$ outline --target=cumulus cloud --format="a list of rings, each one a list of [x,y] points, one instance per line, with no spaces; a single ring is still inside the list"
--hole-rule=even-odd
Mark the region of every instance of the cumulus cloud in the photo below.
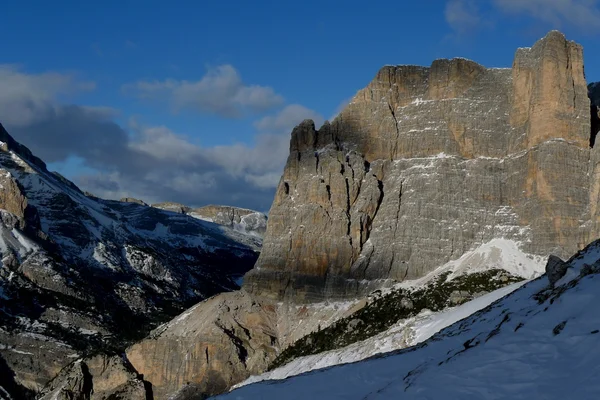
[[[493,26],[495,20],[503,16],[515,16],[522,15],[556,28],[573,27],[586,32],[594,32],[600,28],[600,0],[492,0],[488,1],[468,0],[448,0],[445,6],[445,19],[450,28],[459,36],[467,34],[477,29]]]
[[[202,147],[194,144],[163,126],[149,126],[137,125],[125,149],[127,155],[116,160],[99,173],[78,177],[77,183],[98,196],[110,198],[129,196],[141,198],[147,202],[175,201],[194,206],[212,203],[237,205],[266,211],[269,207],[287,155],[289,138],[284,135],[274,136],[274,141],[259,135],[253,147],[239,144],[230,146]]]
[[[186,110],[204,113],[211,113],[226,117],[237,117],[247,112],[264,112],[283,104],[283,98],[270,87],[257,85],[248,85],[244,83],[238,71],[232,65],[223,65],[210,69],[199,81],[192,81],[169,79],[162,81],[141,81],[123,86],[123,91],[144,100],[162,101],[166,100],[175,112]]]
[[[482,26],[487,24],[487,23],[480,14],[480,12],[477,1],[472,0],[451,0],[446,3],[444,14],[447,24],[458,34],[464,34]]]
[[[128,155],[112,161],[116,167],[113,172],[82,177],[78,181],[91,191],[102,196],[114,198],[127,195],[141,198],[148,202],[171,200],[193,205],[212,203],[239,205],[264,211],[268,210],[288,155],[291,128],[304,119],[311,118],[318,124],[323,123],[323,117],[314,111],[299,105],[290,105],[273,115],[256,122],[257,132],[252,145],[238,144],[224,146],[202,147],[192,143],[184,137],[163,126],[144,126],[134,121],[130,124],[133,134],[126,147]]]
[[[52,112],[55,104],[55,98],[61,95],[68,95],[83,91],[94,90],[95,82],[78,81],[74,75],[52,72],[33,75],[23,73],[17,65],[0,65],[0,108],[2,112],[2,119],[5,123],[13,125],[28,125],[40,117],[39,111],[46,112]]]
[[[503,12],[513,14],[524,14],[536,19],[550,24],[556,28],[560,28],[566,25],[574,26],[587,31],[594,31],[600,27],[600,16],[599,1],[595,0],[493,0],[495,6]]]
[[[305,119],[311,119],[315,121],[315,124],[318,128],[324,121],[323,117],[314,111],[298,104],[291,104],[282,109],[281,111],[274,115],[264,117],[253,124],[257,129],[263,132],[278,132],[285,131],[290,132],[294,127]]]
[[[104,198],[138,197],[148,202],[175,201],[194,206],[211,203],[237,205],[267,211],[270,206],[288,154],[291,128],[307,117],[319,124],[323,123],[323,116],[301,105],[288,105],[278,112],[255,122],[256,135],[252,144],[235,144],[226,146],[204,147],[196,145],[184,136],[164,126],[147,126],[132,118],[126,129],[113,121],[118,112],[108,107],[91,107],[59,104],[60,94],[91,89],[92,85],[65,75],[47,74],[26,74],[10,66],[10,73],[19,78],[19,85],[0,78],[0,120],[17,140],[29,147],[34,153],[49,163],[62,163],[76,157],[85,169],[85,175],[70,176],[81,188]],[[9,71],[9,67],[0,67],[1,71]],[[241,98],[248,99],[244,93]]]

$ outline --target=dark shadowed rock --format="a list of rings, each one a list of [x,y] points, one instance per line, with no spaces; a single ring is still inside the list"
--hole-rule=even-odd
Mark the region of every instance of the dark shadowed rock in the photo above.
[[[231,228],[132,202],[109,201],[87,196],[65,178],[47,170],[44,163],[12,139],[0,124],[0,259],[0,358],[11,373],[10,386],[0,381],[0,386],[38,392],[65,367],[80,358],[92,369],[90,357],[102,351],[118,353],[159,325],[199,301],[221,292],[239,288],[234,281],[251,268],[257,257],[261,242],[259,237],[243,234]],[[82,379],[74,378],[69,391],[84,390]],[[72,373],[81,377],[84,371],[80,369]]]
[[[132,203],[147,206],[147,203],[139,199],[134,198],[130,197],[125,197],[120,199],[121,202]]]
[[[554,255],[550,255],[547,262],[545,269],[547,277],[552,287],[565,275],[569,265],[560,258]]]

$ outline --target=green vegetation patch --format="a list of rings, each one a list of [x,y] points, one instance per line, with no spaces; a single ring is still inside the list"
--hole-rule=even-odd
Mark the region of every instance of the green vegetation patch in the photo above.
[[[404,289],[398,289],[382,296],[380,291],[376,291],[374,300],[363,308],[349,316],[339,320],[325,329],[313,332],[302,338],[286,349],[274,360],[269,369],[273,369],[286,364],[296,358],[341,348],[376,335],[390,328],[400,320],[415,316],[425,309],[436,312],[451,306],[459,305],[481,295],[523,280],[500,269],[494,269],[488,271],[459,276],[451,280],[447,280],[450,272],[441,275],[424,287],[416,290]]]

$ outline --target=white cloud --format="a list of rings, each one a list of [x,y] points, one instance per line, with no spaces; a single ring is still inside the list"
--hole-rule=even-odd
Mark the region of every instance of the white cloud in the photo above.
[[[191,204],[195,203],[204,204],[210,202],[225,203],[239,202],[248,207],[266,210],[272,199],[273,192],[279,181],[289,153],[290,134],[293,127],[308,117],[320,125],[324,118],[314,111],[300,105],[289,105],[274,115],[261,119],[254,124],[258,131],[251,145],[242,144],[208,147],[202,147],[192,143],[184,137],[163,126],[144,126],[131,119],[130,126],[133,132],[127,147],[131,155],[127,158],[138,162],[117,161],[119,174],[108,174],[84,177],[82,181],[89,190],[101,196],[107,196],[124,193],[123,187],[127,189],[130,196],[142,198],[146,201],[173,200]],[[157,197],[157,193],[170,194]]]
[[[458,34],[464,34],[478,28],[483,25],[487,25],[487,23],[480,14],[478,4],[475,0],[451,0],[446,3],[445,11],[444,13],[446,21],[451,28]]]
[[[299,104],[290,104],[274,115],[264,117],[253,124],[260,132],[291,132],[293,128],[305,119],[313,119],[318,128],[324,121],[323,117],[318,113]]]
[[[16,65],[0,64],[0,99],[1,121],[6,124],[22,126],[32,123],[44,113],[56,109],[56,98],[61,95],[68,95],[83,91],[87,91],[95,89],[95,83],[91,82],[78,81],[74,75],[51,72],[36,74],[28,74],[24,72]]]
[[[266,211],[270,205],[288,155],[291,129],[305,118],[312,118],[319,126],[324,118],[314,111],[297,104],[288,105],[278,112],[255,122],[256,134],[253,143],[210,147],[202,147],[164,126],[146,126],[131,118],[126,130],[113,121],[120,111],[107,107],[95,107],[61,104],[60,96],[94,88],[93,84],[76,80],[73,76],[55,73],[27,74],[12,66],[1,66],[0,71],[0,101],[0,119],[14,138],[28,147],[46,162],[69,165],[69,160],[77,159],[83,171],[80,176],[69,176],[85,190],[104,198],[138,197],[147,202],[176,201],[193,206],[211,203],[237,205]],[[227,99],[241,107],[266,103],[269,96],[259,88],[237,84]],[[211,80],[212,87],[230,87],[226,72]],[[155,88],[150,84],[144,93],[152,93]],[[174,88],[180,86],[168,83]]]
[[[129,148],[135,151],[147,154],[163,162],[170,162],[179,164],[187,162],[200,155],[200,151],[198,147],[190,143],[182,135],[177,135],[164,126],[157,126],[155,127],[146,127],[137,130],[133,141],[129,142]]]
[[[199,81],[192,81],[168,79],[163,81],[140,81],[133,84],[124,85],[123,89],[126,93],[130,93],[141,99],[162,101],[166,99],[174,111],[189,110],[205,113],[210,113],[228,117],[236,117],[241,115],[245,112],[264,112],[282,104],[284,99],[273,91],[272,87],[255,85],[246,85],[242,80],[238,71],[232,65],[223,65],[210,69]]]
[[[526,14],[533,18],[550,24],[556,28],[560,28],[566,25],[577,27],[584,31],[590,31],[595,32],[600,26],[600,9],[597,0],[493,0],[495,6],[503,12],[511,14]]]

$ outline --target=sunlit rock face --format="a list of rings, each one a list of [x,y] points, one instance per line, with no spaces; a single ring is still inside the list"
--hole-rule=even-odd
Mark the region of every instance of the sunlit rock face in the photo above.
[[[316,130],[312,121],[303,121],[292,133],[289,157],[271,209],[262,253],[254,270],[245,277],[245,288],[253,294],[278,299],[288,298],[300,302],[355,296],[382,284],[382,280],[401,280],[419,278],[440,265],[493,238],[502,237],[520,242],[523,250],[533,254],[569,255],[597,234],[597,200],[600,192],[595,165],[595,149],[590,148],[590,104],[583,68],[583,48],[554,30],[532,47],[517,50],[512,68],[491,70],[466,59],[435,60],[430,67],[386,66],[379,71],[373,81],[358,93],[334,121]]]

